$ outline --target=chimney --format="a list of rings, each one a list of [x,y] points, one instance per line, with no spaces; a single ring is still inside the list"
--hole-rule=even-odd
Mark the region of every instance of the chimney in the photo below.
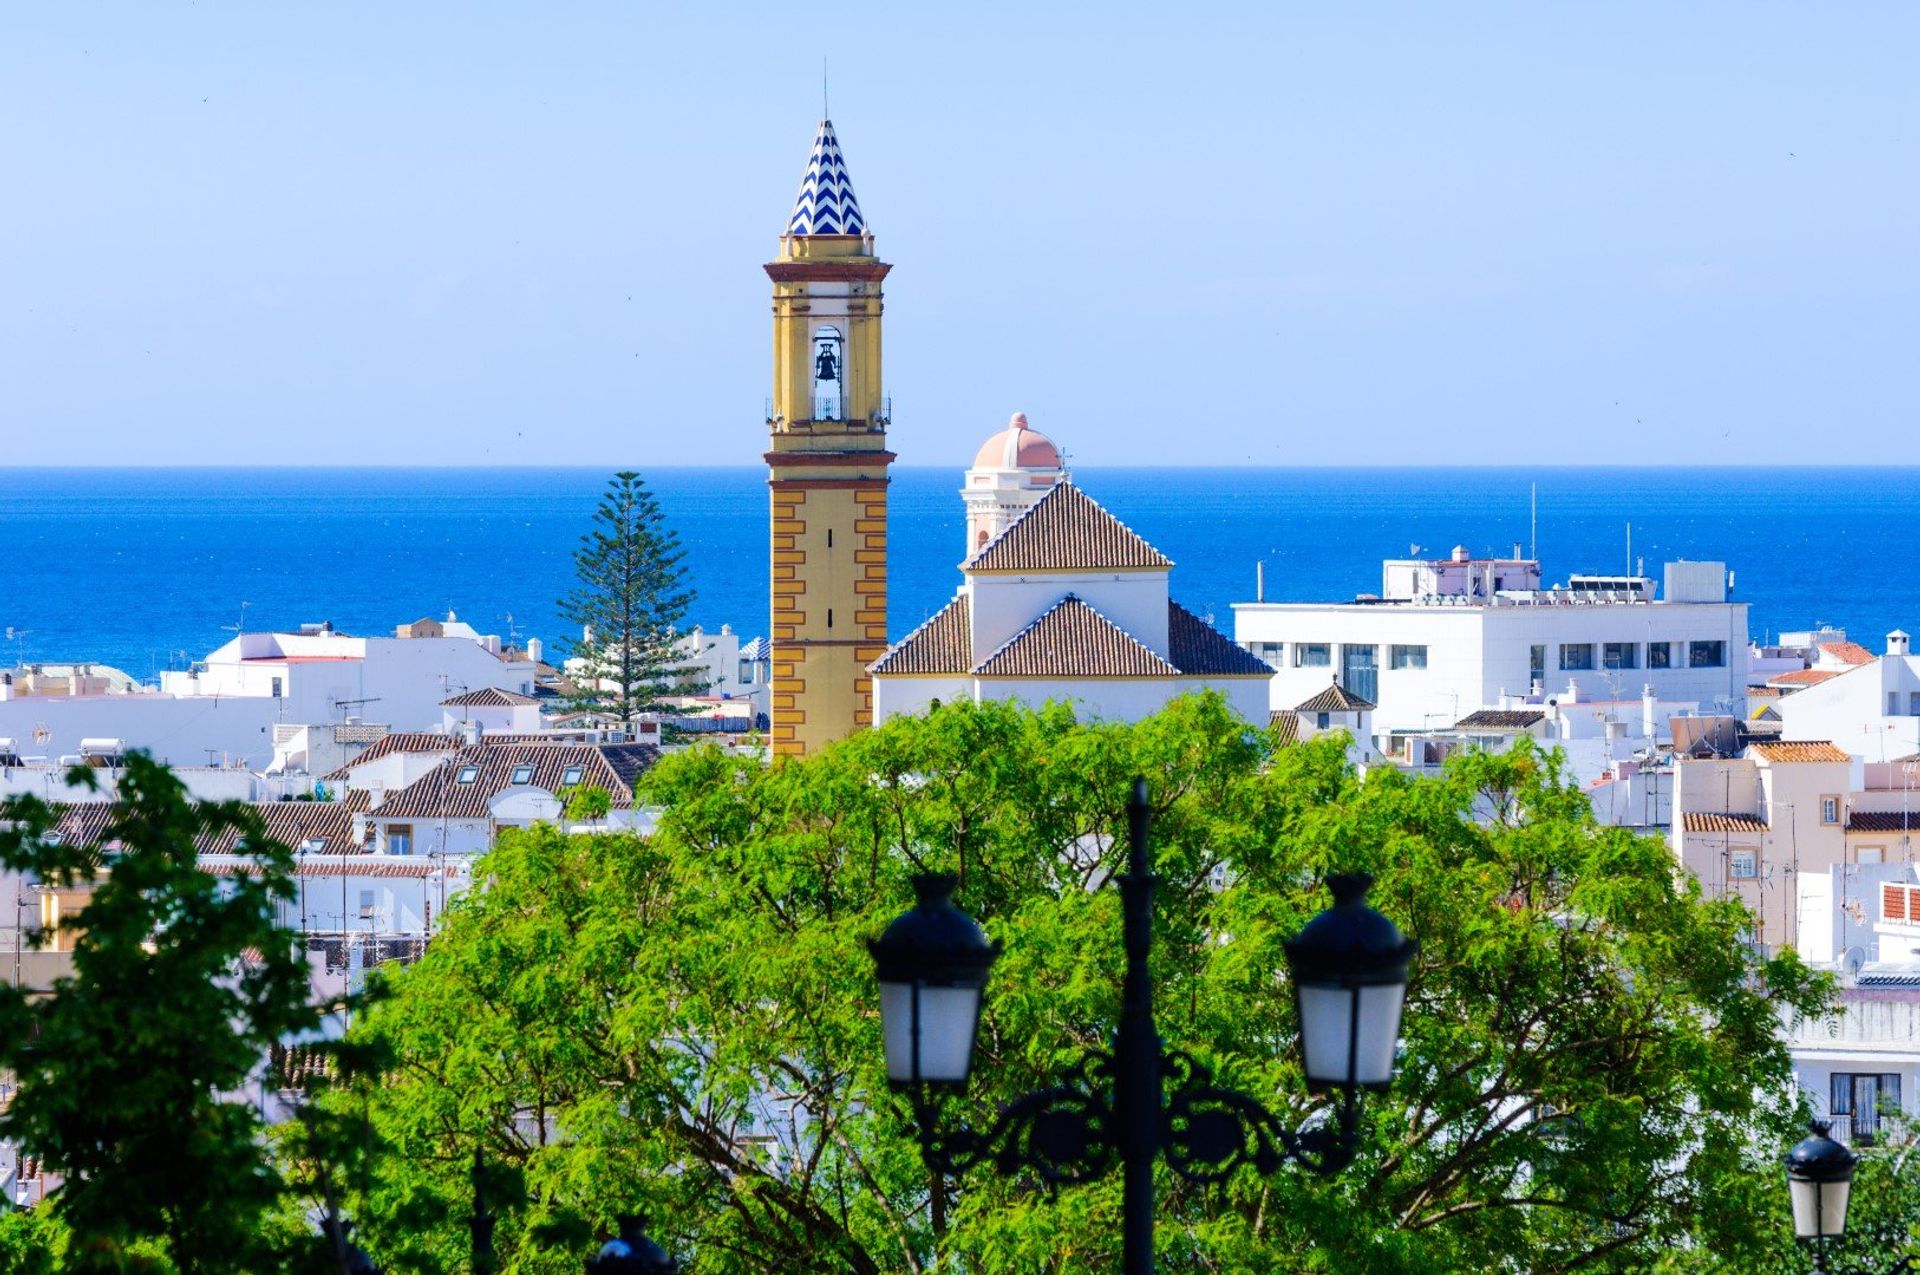
[[[1910,654],[1910,636],[1903,630],[1896,629],[1887,634],[1886,655],[1903,657]]]
[[[1657,700],[1654,688],[1650,683],[1643,686],[1642,703],[1642,724],[1644,737],[1650,741],[1656,741],[1658,721],[1657,712]]]
[[[1468,550],[1462,545],[1457,545],[1452,549],[1451,560],[1457,563],[1462,563],[1470,560],[1470,556]]]
[[[459,735],[464,745],[470,746],[480,744],[483,732],[483,728],[480,722],[469,721],[461,723],[459,729]]]
[[[528,639],[524,647],[527,658],[532,662],[539,663],[543,662],[543,642],[537,637]]]
[[[0,702],[5,702],[13,699],[13,677],[11,672],[0,673]]]

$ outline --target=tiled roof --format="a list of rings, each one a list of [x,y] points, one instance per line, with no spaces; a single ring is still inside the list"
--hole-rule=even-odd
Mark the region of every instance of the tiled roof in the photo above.
[[[495,687],[487,687],[467,692],[442,701],[441,707],[512,707],[536,704],[538,700],[533,697]]]
[[[351,840],[352,814],[343,804],[327,801],[286,801],[253,804],[271,838],[295,850],[307,842],[317,842],[313,852],[340,854],[364,852],[364,848]],[[231,853],[238,848],[238,834],[228,830],[216,837],[199,839],[198,846],[201,853]]]
[[[369,815],[377,821],[416,818],[486,818],[493,798],[511,786],[516,767],[531,765],[529,785],[558,795],[566,769],[576,766],[583,768],[581,783],[606,789],[615,808],[631,805],[633,781],[657,760],[658,750],[650,744],[505,743],[487,741],[462,749],[426,775],[393,794]],[[458,783],[459,773],[469,765],[477,769],[473,781]]]
[[[458,736],[442,732],[389,732],[340,767],[320,777],[324,781],[338,781],[348,779],[353,768],[393,753],[421,753],[450,752],[463,746]],[[543,735],[502,733],[483,737],[488,743],[516,743],[537,742],[551,738]]]
[[[1298,714],[1291,710],[1271,710],[1269,717],[1269,727],[1274,730],[1277,744],[1286,745],[1298,742],[1300,725]]]
[[[1540,710],[1503,710],[1481,709],[1467,715],[1456,722],[1456,728],[1465,729],[1524,730],[1528,729],[1546,720],[1546,713]]]
[[[1167,569],[1174,564],[1069,481],[1062,480],[967,562],[962,570],[1026,572],[1125,569]]]
[[[1898,811],[1883,812],[1849,811],[1846,824],[1847,831],[1878,832],[1893,832],[1920,831],[1920,809],[1910,813]]]
[[[304,842],[318,842],[317,852],[343,854],[360,853],[364,848],[351,842],[352,814],[344,804],[324,801],[250,802],[263,824],[267,836],[297,851]],[[119,807],[117,802],[71,802],[60,807],[55,831],[65,845],[99,844]],[[195,845],[201,854],[233,853],[238,848],[239,834],[230,828],[215,834],[199,834]]]
[[[822,119],[786,232],[795,236],[822,235],[857,235],[865,232],[866,227],[830,120]]]
[[[1846,670],[1808,668],[1786,672],[1768,679],[1767,685],[1774,687],[1792,687],[1817,685],[1840,675]]]
[[[1858,666],[1872,663],[1876,658],[1872,652],[1858,643],[1847,641],[1839,642],[1819,643],[1817,649],[1823,654],[1848,665]]]
[[[1749,751],[1772,763],[1829,763],[1850,761],[1849,755],[1829,741],[1778,741],[1756,742],[1749,745]]]
[[[1687,832],[1731,832],[1754,833],[1767,831],[1768,826],[1764,820],[1752,815],[1705,812],[1684,812],[1683,817],[1683,829]]]
[[[974,676],[1061,678],[1084,677],[1178,677],[1180,670],[1071,593],[1027,626],[973,670]]]
[[[1243,676],[1269,678],[1273,675],[1272,667],[1237,645],[1206,622],[1176,603],[1169,601],[1169,660],[1181,673],[1191,676]]]
[[[957,594],[940,610],[869,666],[871,673],[883,675],[965,675],[972,665],[971,650],[970,601],[966,592]]]
[[[1335,682],[1296,707],[1295,712],[1348,712],[1371,711],[1375,705],[1353,694]]]

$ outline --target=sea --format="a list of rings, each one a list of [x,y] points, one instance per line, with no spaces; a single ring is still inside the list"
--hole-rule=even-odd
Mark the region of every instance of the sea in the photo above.
[[[346,633],[376,636],[421,616],[458,617],[509,640],[572,638],[556,606],[573,581],[572,557],[610,474],[599,469],[553,468],[0,468],[0,662],[105,662],[144,680],[202,657],[234,633],[329,622]],[[1734,597],[1748,602],[1754,637],[1830,623],[1875,650],[1892,627],[1920,630],[1920,577],[1908,556],[1920,503],[1916,470],[1880,468],[1248,468],[1088,468],[1074,472],[1078,485],[1174,560],[1173,596],[1231,633],[1233,603],[1254,600],[1259,569],[1268,601],[1331,601],[1379,590],[1382,558],[1445,554],[1459,544],[1478,554],[1536,550],[1547,579],[1643,569],[1657,579],[1669,559],[1723,560],[1734,573]],[[687,622],[755,637],[768,631],[768,501],[763,467],[643,470],[681,544],[696,597]],[[953,595],[965,546],[959,469],[896,468],[890,498],[890,633],[902,636]]]

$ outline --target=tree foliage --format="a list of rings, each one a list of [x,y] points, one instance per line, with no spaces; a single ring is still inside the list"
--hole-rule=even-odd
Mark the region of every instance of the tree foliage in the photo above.
[[[1360,1158],[1332,1180],[1290,1171],[1202,1191],[1162,1174],[1159,1240],[1166,1269],[1238,1271],[1639,1270],[1681,1258],[1702,1269],[1766,1270],[1789,1252],[1777,1154],[1797,1136],[1788,1058],[1776,1027],[1779,1006],[1818,1010],[1825,984],[1789,955],[1758,960],[1742,939],[1751,919],[1736,901],[1707,901],[1659,843],[1595,823],[1552,759],[1529,750],[1454,758],[1441,778],[1353,772],[1335,739],[1282,748],[1203,696],[1134,726],[1078,723],[1068,710],[954,704],[769,768],[704,747],[664,760],[642,792],[664,811],[656,835],[565,836],[548,828],[505,834],[423,961],[402,973],[360,1029],[396,1060],[373,1096],[375,1123],[391,1144],[363,1207],[376,1218],[406,1206],[441,1219],[380,1252],[403,1267],[458,1269],[474,1150],[502,1174],[500,1243],[517,1271],[572,1270],[583,1236],[636,1209],[700,1271],[1101,1271],[1117,1264],[1118,1181],[1052,1192],[986,1170],[939,1180],[922,1168],[909,1119],[885,1088],[867,939],[910,902],[909,875],[933,869],[960,874],[959,901],[1007,945],[989,989],[973,1090],[959,1112],[978,1120],[1106,1042],[1119,1006],[1118,899],[1102,884],[1121,862],[1125,792],[1135,773],[1152,784],[1158,892],[1155,961],[1163,1036],[1295,1120],[1307,1118],[1281,943],[1325,904],[1323,877],[1339,869],[1375,873],[1374,901],[1422,944],[1407,1005],[1403,1079],[1369,1108]]]
[[[19,1088],[0,1119],[0,1136],[14,1141],[64,1182],[44,1206],[65,1235],[64,1270],[160,1269],[153,1261],[187,1272],[264,1271],[286,1257],[285,1234],[269,1220],[282,1205],[286,1183],[262,1147],[260,1118],[241,1092],[277,1039],[312,1026],[306,966],[287,933],[273,925],[275,904],[291,896],[291,852],[265,836],[256,815],[241,803],[193,803],[167,769],[138,753],[128,756],[111,820],[98,847],[67,844],[50,835],[54,811],[34,798],[15,798],[0,806],[0,865],[58,887],[94,883],[90,897],[73,922],[82,933],[73,950],[74,974],[46,998],[0,987],[0,1067],[14,1072]],[[262,870],[222,882],[196,865],[195,837],[236,831]],[[91,787],[92,772],[76,767],[68,782]]]
[[[667,527],[657,501],[637,472],[621,471],[612,478],[593,517],[593,526],[573,555],[578,584],[558,603],[561,616],[584,630],[570,645],[578,707],[596,709],[629,724],[637,714],[658,708],[665,695],[703,690],[676,651],[677,630],[694,598],[676,533]]]

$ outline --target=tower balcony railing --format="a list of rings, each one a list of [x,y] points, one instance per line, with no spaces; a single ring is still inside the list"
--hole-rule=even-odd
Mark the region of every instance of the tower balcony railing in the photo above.
[[[848,417],[846,399],[837,395],[814,395],[810,401],[810,421],[823,422],[845,422],[851,420],[865,420],[870,427],[885,428],[891,421],[891,396],[882,396],[875,411],[868,417]],[[781,419],[777,413],[773,401],[770,397],[765,400],[765,418],[770,425]]]

